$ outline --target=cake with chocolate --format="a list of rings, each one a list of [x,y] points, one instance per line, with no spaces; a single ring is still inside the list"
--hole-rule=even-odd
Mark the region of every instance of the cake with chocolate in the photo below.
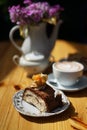
[[[38,110],[39,108],[39,111],[44,112],[49,112],[60,106],[62,106],[62,97],[61,93],[56,93],[56,96],[55,94],[55,90],[46,84],[46,82],[47,76],[42,74],[38,74],[40,75],[36,75],[33,77],[33,81],[31,85],[27,88],[25,88],[23,95],[23,100],[30,104],[34,105]]]

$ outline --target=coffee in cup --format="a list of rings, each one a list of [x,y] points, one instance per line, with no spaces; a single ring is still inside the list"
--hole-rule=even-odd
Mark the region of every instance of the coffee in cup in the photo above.
[[[67,86],[71,86],[75,84],[79,81],[83,74],[83,71],[84,67],[81,63],[74,61],[65,61],[61,62],[55,62],[52,67],[53,67],[53,73],[55,78],[58,84],[59,83],[62,85]]]

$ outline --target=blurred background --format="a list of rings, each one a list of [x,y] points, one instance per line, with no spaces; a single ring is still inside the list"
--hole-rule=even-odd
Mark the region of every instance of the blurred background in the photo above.
[[[47,1],[52,5],[56,4],[60,4],[64,9],[64,10],[61,15],[61,20],[62,18],[63,22],[61,26],[59,31],[58,38],[61,39],[65,40],[78,42],[81,43],[85,43],[83,44],[87,43],[87,0],[84,0],[80,2],[77,2],[73,0],[45,0]],[[23,2],[21,1],[23,0],[0,0],[0,40],[8,40],[9,38],[9,33],[10,29],[16,24],[13,24],[10,20],[8,11],[8,7],[13,5],[17,5]],[[46,1],[44,0],[32,0],[35,1]]]

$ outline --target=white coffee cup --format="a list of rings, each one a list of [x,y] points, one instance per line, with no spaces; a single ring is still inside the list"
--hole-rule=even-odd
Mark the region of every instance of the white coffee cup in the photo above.
[[[83,75],[83,71],[84,67],[81,63],[74,61],[65,61],[61,62],[55,62],[52,67],[53,69],[53,74],[58,84],[60,83],[62,85],[67,87],[68,85],[68,87],[73,85],[77,83]]]

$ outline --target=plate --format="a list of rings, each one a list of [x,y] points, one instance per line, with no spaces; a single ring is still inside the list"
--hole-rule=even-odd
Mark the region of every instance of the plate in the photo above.
[[[85,76],[82,77],[79,82],[72,86],[64,87],[66,86],[61,85],[60,87],[58,86],[54,77],[53,73],[50,73],[48,76],[47,84],[53,88],[58,89],[63,91],[72,92],[78,91],[83,89],[87,88],[87,77]]]
[[[54,115],[57,115],[63,112],[69,107],[70,103],[68,99],[62,91],[58,90],[59,92],[60,94],[61,92],[62,96],[63,106],[61,107],[56,108],[56,109],[49,113],[50,112],[43,112],[43,113],[38,110],[37,108],[30,104],[29,104],[23,100],[22,99],[23,91],[25,90],[21,90],[17,92],[16,92],[14,96],[13,97],[13,103],[16,110],[20,113],[24,115],[35,117],[46,117]]]

